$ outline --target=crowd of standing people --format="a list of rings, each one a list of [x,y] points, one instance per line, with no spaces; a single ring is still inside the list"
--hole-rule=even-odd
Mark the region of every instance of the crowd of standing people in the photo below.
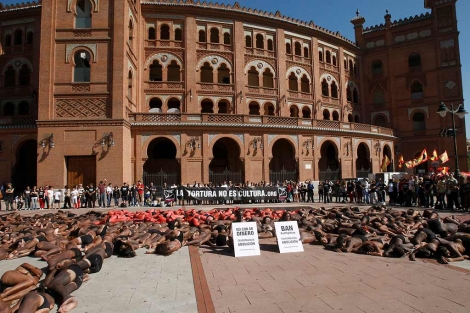
[[[311,180],[301,181],[290,181],[271,183],[266,182],[239,184],[227,182],[218,185],[197,183],[182,185],[170,185],[156,186],[152,183],[145,185],[140,181],[133,184],[124,183],[120,186],[109,183],[105,180],[99,182],[97,186],[92,183],[86,185],[64,186],[64,188],[54,188],[53,186],[29,187],[18,193],[10,183],[0,188],[0,199],[3,198],[7,210],[66,209],[75,208],[101,208],[147,206],[151,207],[179,205],[221,204],[228,204],[209,201],[186,200],[179,192],[175,201],[164,201],[162,189],[180,189],[184,186],[195,188],[218,187],[240,187],[279,186],[286,187],[287,197],[281,201],[312,203],[318,202],[329,203],[384,204],[412,207],[421,207],[445,210],[468,210],[470,206],[470,177],[461,177],[459,182],[452,174],[436,176],[425,174],[424,176],[412,175],[408,177],[397,178],[389,181],[362,179],[327,180],[316,182]]]

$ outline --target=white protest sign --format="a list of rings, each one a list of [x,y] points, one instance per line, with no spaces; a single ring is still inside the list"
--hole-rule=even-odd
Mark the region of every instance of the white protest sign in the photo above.
[[[284,222],[275,222],[275,227],[277,240],[280,252],[281,253],[300,252],[304,251],[301,239],[300,240],[300,235],[297,222],[295,221],[286,221]]]
[[[235,257],[252,256],[256,255],[260,255],[260,250],[258,236],[257,227],[256,222],[240,222],[238,223],[232,223],[232,232],[233,236],[234,244]]]

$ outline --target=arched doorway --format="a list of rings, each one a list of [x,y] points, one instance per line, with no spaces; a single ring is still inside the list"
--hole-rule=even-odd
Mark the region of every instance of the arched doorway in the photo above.
[[[319,178],[322,182],[327,179],[332,180],[340,180],[340,166],[338,158],[338,148],[332,141],[327,141],[322,144],[320,151],[321,156],[319,162]]]
[[[18,148],[16,152],[16,163],[13,168],[12,174],[12,183],[14,187],[17,192],[21,192],[28,186],[32,187],[36,185],[37,169],[37,144],[36,140],[27,140],[22,143]]]
[[[383,157],[382,162],[388,158],[388,164],[386,167],[386,172],[393,172],[393,162],[392,158],[391,149],[390,150],[389,146],[385,145],[383,151]],[[424,165],[425,170],[427,171],[427,162],[425,162]],[[382,163],[381,165],[383,165]]]
[[[210,182],[216,185],[220,185],[231,182],[235,184],[244,182],[244,167],[240,157],[240,148],[237,142],[233,139],[224,137],[216,141],[212,149],[213,158],[209,165],[209,176]]]
[[[143,181],[145,185],[150,185],[151,182],[156,186],[161,186],[165,183],[169,186],[173,184],[180,184],[180,162],[176,159],[177,153],[177,149],[174,143],[170,140],[166,138],[161,137],[153,140],[148,146],[147,153],[148,158],[145,162],[143,168]]]
[[[297,181],[298,177],[298,165],[295,156],[295,149],[289,141],[285,139],[278,139],[272,147],[272,158],[269,164],[270,174],[270,182],[275,183],[282,183],[286,181]]]
[[[368,174],[371,172],[370,169],[370,152],[368,147],[365,143],[361,143],[357,148],[356,170],[356,177],[359,178],[368,178]]]

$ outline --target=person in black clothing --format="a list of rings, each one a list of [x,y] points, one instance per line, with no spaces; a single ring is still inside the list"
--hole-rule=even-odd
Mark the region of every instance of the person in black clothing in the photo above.
[[[405,178],[403,181],[402,188],[404,199],[404,206],[410,207],[412,204],[412,191],[410,190],[408,181]]]
[[[93,183],[91,183],[86,189],[86,195],[87,207],[90,208],[95,208],[95,197],[96,191],[93,185]]]
[[[331,187],[329,181],[330,180],[326,180],[324,184],[323,185],[324,201],[325,205],[327,203],[331,203],[330,194],[331,196],[331,190],[330,192]]]
[[[315,202],[314,199],[314,185],[312,181],[310,180],[309,179],[307,186],[307,202],[311,201],[312,203]]]
[[[124,182],[122,187],[121,188],[121,196],[123,203],[127,206],[130,204],[128,203],[129,197],[129,186]]]
[[[431,179],[429,174],[427,174],[423,180],[422,187],[423,185],[424,200],[424,204],[426,207],[427,208],[434,206],[433,191],[433,189],[434,181]]]

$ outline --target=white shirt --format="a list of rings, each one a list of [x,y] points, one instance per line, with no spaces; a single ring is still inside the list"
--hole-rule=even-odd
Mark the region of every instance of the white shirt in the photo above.
[[[61,192],[60,191],[56,191],[54,194],[54,199],[56,200],[60,200]]]
[[[74,189],[76,190],[74,190],[71,192],[72,196],[77,197],[79,194],[78,190]]]
[[[50,198],[52,198],[54,194],[53,190],[52,189],[48,189],[50,190],[47,190],[47,196]]]
[[[388,190],[389,192],[393,192],[393,184],[391,181],[388,185]]]

